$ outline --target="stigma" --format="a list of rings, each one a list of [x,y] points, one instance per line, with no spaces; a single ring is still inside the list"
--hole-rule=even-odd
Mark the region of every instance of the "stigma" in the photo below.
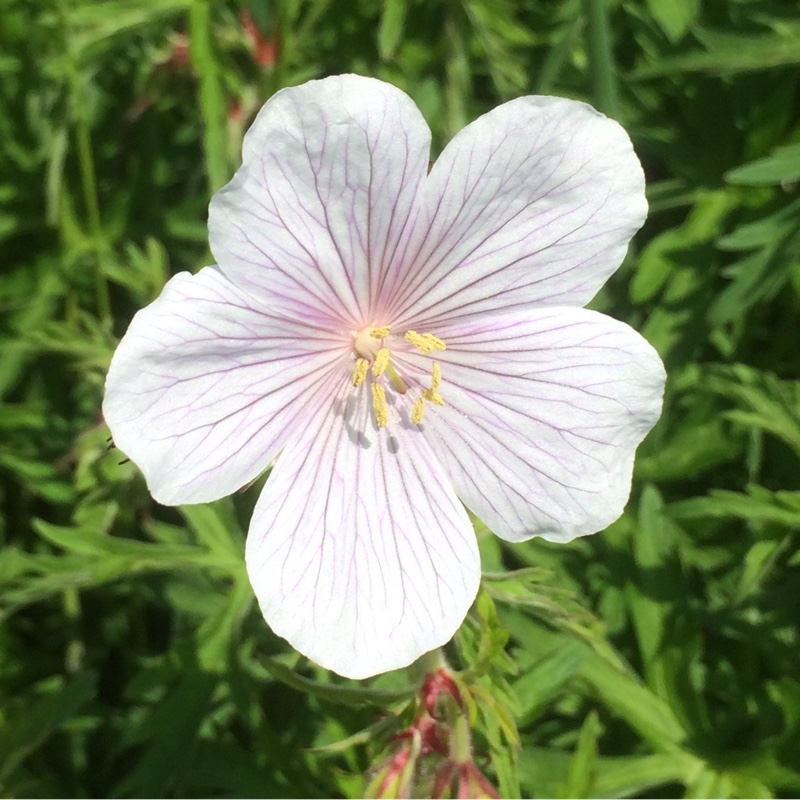
[[[389,407],[387,399],[387,388],[391,388],[403,401],[409,392],[409,382],[400,375],[392,360],[392,353],[387,341],[391,334],[390,326],[369,326],[353,334],[352,346],[355,359],[352,377],[352,385],[357,388],[369,381],[374,419],[378,427],[387,426],[389,419]],[[412,424],[419,425],[423,422],[426,402],[441,406],[446,402],[439,392],[442,380],[440,363],[432,362],[430,387],[423,386],[418,380],[411,380],[412,396],[416,394],[409,413]],[[431,333],[418,333],[409,329],[399,343],[400,351],[407,351],[410,345],[426,356],[446,349],[446,343]]]

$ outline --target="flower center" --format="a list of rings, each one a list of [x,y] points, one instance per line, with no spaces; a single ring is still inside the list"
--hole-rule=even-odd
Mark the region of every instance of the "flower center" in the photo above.
[[[352,379],[353,387],[360,387],[371,373],[370,386],[372,394],[372,405],[377,425],[383,428],[388,422],[388,406],[386,398],[386,378],[398,395],[405,396],[408,391],[408,384],[398,373],[392,361],[391,353],[386,341],[392,330],[387,326],[371,326],[358,331],[353,337],[353,349],[356,359]],[[444,405],[444,400],[439,393],[441,382],[441,366],[433,361],[430,388],[420,386],[411,411],[411,421],[418,426],[423,420],[426,401],[437,405]],[[425,355],[446,349],[446,344],[431,333],[420,334],[409,329],[403,339]]]

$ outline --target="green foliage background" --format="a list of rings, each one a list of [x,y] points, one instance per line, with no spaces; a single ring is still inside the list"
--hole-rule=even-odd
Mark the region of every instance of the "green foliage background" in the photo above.
[[[651,213],[626,262],[592,304],[640,329],[661,353],[670,374],[663,419],[640,449],[632,498],[624,517],[604,533],[563,547],[534,542],[509,547],[477,526],[487,575],[484,593],[449,654],[490,695],[476,723],[482,762],[504,795],[766,797],[800,794],[800,355],[800,11],[789,0],[345,0],[0,0],[0,539],[0,793],[4,796],[358,796],[410,693],[403,673],[355,685],[301,660],[267,629],[253,604],[242,560],[244,532],[259,486],[214,506],[156,507],[135,468],[108,447],[99,410],[106,364],[134,312],[156,296],[169,274],[210,264],[206,238],[207,200],[237,166],[242,133],[254,111],[279,87],[350,70],[390,80],[413,96],[431,125],[437,152],[467,122],[502,101],[526,93],[551,93],[588,100],[627,126],[646,169]],[[522,740],[516,749],[501,709],[510,708]],[[246,6],[261,33],[249,34],[239,15]]]

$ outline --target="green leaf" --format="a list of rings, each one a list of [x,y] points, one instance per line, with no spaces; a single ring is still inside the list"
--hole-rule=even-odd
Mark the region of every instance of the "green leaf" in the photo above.
[[[318,682],[300,675],[273,658],[262,657],[258,660],[274,678],[299,691],[337,704],[351,706],[383,706],[404,700],[410,700],[417,692],[416,686],[395,690],[380,690],[362,686],[342,685]]]
[[[611,757],[599,757],[595,763],[596,776],[591,794],[581,796],[608,797],[657,796],[653,789],[673,783],[687,783],[699,768],[699,763],[694,758],[671,753],[643,756]],[[569,754],[561,750],[535,747],[527,747],[520,765],[524,786],[535,787],[537,797],[556,797],[565,784],[572,760]]]
[[[752,485],[743,493],[726,490],[712,489],[707,496],[690,498],[672,503],[669,508],[671,515],[679,519],[715,518],[738,518],[753,522],[766,522],[793,528],[800,527],[800,491],[771,491],[761,487]]]
[[[699,476],[706,472],[734,459],[741,451],[741,446],[730,434],[730,430],[721,415],[699,414],[693,417],[684,416],[670,437],[652,454],[638,458],[635,466],[636,474],[641,480],[656,481],[686,479]]]
[[[708,767],[703,767],[692,779],[687,786],[684,798],[702,800],[706,798],[731,798],[731,787],[729,779],[724,775]]]
[[[74,716],[76,712],[94,696],[97,677],[94,673],[87,671],[70,680],[55,678],[40,684],[22,698],[5,698],[0,718],[0,787],[30,752],[35,750],[43,741]]]
[[[714,300],[709,309],[708,316],[711,324],[717,326],[725,324],[740,317],[756,305],[777,295],[790,280],[800,261],[800,221],[796,220],[782,228],[779,235],[761,249],[742,258],[727,267],[724,274],[733,280]]]
[[[543,710],[558,699],[562,690],[580,670],[589,652],[588,646],[580,640],[564,636],[561,640],[561,644],[547,653],[524,672],[520,676],[513,684],[514,693],[518,701],[516,716],[520,725],[525,726],[537,718]]]
[[[622,718],[659,752],[676,751],[686,736],[686,732],[669,706],[643,685],[631,674],[614,666],[597,654],[589,652],[582,665],[580,673],[597,695],[613,713]]]
[[[86,526],[72,527],[64,527],[53,525],[42,520],[34,520],[34,527],[41,536],[56,546],[87,556],[104,557],[118,557],[128,562],[132,571],[140,569],[157,567],[164,568],[186,567],[194,565],[216,566],[222,569],[230,566],[225,562],[221,562],[210,553],[199,548],[185,545],[154,544],[116,537],[109,534],[98,532]]]
[[[587,716],[581,728],[576,749],[569,767],[567,782],[562,796],[569,798],[579,798],[591,796],[598,756],[597,741],[601,728],[598,716],[596,711],[592,711]]]
[[[731,183],[749,186],[776,185],[787,184],[800,179],[800,142],[776,148],[772,154],[729,171],[724,176],[727,181]]]
[[[602,623],[581,604],[574,591],[554,584],[554,574],[535,566],[506,573],[483,573],[485,593],[496,602],[524,609],[549,625],[561,628],[583,636],[589,640],[595,639],[602,627]]]
[[[358,746],[367,745],[376,741],[381,741],[389,737],[389,735],[397,732],[398,724],[398,717],[391,715],[387,715],[354,734],[343,739],[338,740],[331,743],[308,748],[307,752],[316,753],[328,756],[344,754]]]
[[[263,759],[258,758],[238,743],[230,743],[217,738],[211,741],[202,740],[197,742],[191,761],[191,785],[204,788],[204,796],[218,797],[257,798],[290,796],[292,791],[298,789],[280,772],[263,766]],[[298,758],[298,766],[304,762]]]
[[[684,601],[690,592],[675,545],[678,528],[669,518],[660,495],[653,485],[647,485],[642,494],[639,511],[639,524],[633,538],[636,573],[627,586],[627,596],[648,684],[658,696],[665,700],[686,729],[706,729],[709,725],[708,714],[689,677],[693,659],[700,653],[702,645],[695,620],[687,618],[688,610]]]
[[[75,493],[73,489],[61,474],[51,465],[31,457],[21,455],[2,449],[0,453],[0,470],[4,469],[13,473],[23,486],[32,493],[54,503],[67,503],[75,499]]]
[[[136,575],[143,572],[183,570],[201,567],[213,573],[243,579],[244,573],[241,556],[227,556],[198,547],[168,542],[151,543],[117,537],[107,532],[117,513],[115,503],[85,507],[76,526],[57,526],[42,520],[33,520],[33,526],[45,540],[67,552],[61,556],[39,555],[26,557],[24,573],[15,573],[11,586],[7,586],[3,593],[3,615],[7,615],[24,605],[42,600],[72,588],[85,588]]]
[[[235,641],[240,629],[243,618],[253,602],[253,592],[244,570],[242,570],[242,576],[235,582],[232,590],[227,596],[218,612],[205,620],[197,633],[198,648],[197,653],[198,664],[206,672],[222,672],[228,665]]]
[[[163,18],[177,15],[188,7],[192,0],[102,0],[98,2],[83,2],[74,4],[68,13],[68,20],[76,52],[85,60],[97,55],[99,46],[108,46],[113,38],[142,26],[160,22]]]
[[[660,0],[647,0],[647,9],[671,42],[676,42],[686,33],[697,17],[700,5],[699,0],[671,0],[667,3]]]
[[[677,756],[673,754],[653,754],[655,755],[608,758],[600,758],[596,764],[596,773],[592,796],[602,797],[656,796],[651,790],[657,787],[674,783],[687,783],[698,767],[696,760],[690,757]]]
[[[209,712],[212,696],[218,680],[215,676],[190,669],[178,686],[168,693],[164,700],[144,718],[133,736],[134,741],[139,740],[146,743],[144,749],[135,766],[115,787],[112,797],[166,797],[175,785],[181,781],[190,769],[201,725]]]
[[[800,64],[800,25],[786,26],[779,34],[751,35],[713,31],[695,27],[694,32],[706,46],[706,50],[675,57],[660,58],[654,63],[637,68],[630,77],[635,80],[640,80],[689,72],[707,72],[721,74],[731,74],[768,69],[784,65]]]
[[[711,373],[708,383],[709,388],[737,400],[744,409],[729,412],[726,417],[747,426],[755,426],[778,436],[800,455],[800,381],[784,381],[769,373],[760,371],[741,365],[735,365],[728,368],[718,369]]]
[[[682,574],[673,564],[674,552],[673,536],[664,514],[663,502],[655,486],[647,485],[642,494],[639,511],[639,526],[633,538],[634,556],[637,567],[636,576],[629,585],[631,609],[643,658],[646,668],[657,660],[665,635],[665,625],[673,607],[673,598],[683,597],[686,589]]]
[[[620,114],[619,104],[618,71],[615,59],[615,54],[610,16],[610,4],[604,0],[583,0],[586,36],[586,48],[592,92],[593,103],[599,110],[613,118],[619,118]]]
[[[747,251],[772,246],[776,242],[786,237],[797,224],[797,217],[800,212],[800,199],[784,206],[774,213],[763,216],[751,222],[740,224],[730,233],[717,239],[716,244],[719,249],[731,251]]]
[[[767,577],[776,568],[779,557],[791,547],[791,535],[780,541],[758,541],[748,551],[744,559],[741,576],[737,592],[737,598],[742,599],[755,592],[766,581]]]
[[[181,506],[180,512],[196,535],[199,544],[229,562],[244,565],[244,535],[236,519],[232,503],[228,499],[212,504],[201,504]]]
[[[508,714],[499,703],[495,701],[490,691],[483,691],[474,695],[481,713],[482,727],[489,743],[491,761],[498,779],[500,795],[504,797],[521,797],[517,764],[520,745],[519,736]]]
[[[532,39],[529,32],[517,17],[516,5],[508,0],[463,0],[462,6],[475,33],[476,40],[485,55],[486,67],[498,92],[501,97],[509,97],[523,88],[526,82],[525,68],[517,48],[530,46]]]
[[[650,241],[640,254],[636,262],[634,277],[630,287],[630,297],[636,304],[651,299],[671,279],[675,278],[694,248],[698,248],[715,240],[725,219],[736,206],[735,197],[731,191],[706,190],[696,192],[692,209],[682,225],[668,229]]]

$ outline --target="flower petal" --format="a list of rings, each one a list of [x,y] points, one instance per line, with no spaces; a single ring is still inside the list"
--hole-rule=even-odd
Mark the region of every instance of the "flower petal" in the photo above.
[[[621,514],[629,495],[635,449],[659,418],[665,377],[662,361],[652,347],[631,327],[596,312],[570,308],[546,308],[533,313],[510,315],[472,325],[452,326],[444,334],[449,348],[441,356],[443,406],[425,416],[425,433],[445,465],[463,502],[501,538],[520,541],[536,535],[559,542],[602,530]]]
[[[265,105],[244,140],[243,164],[231,182],[212,198],[209,215],[210,246],[224,273],[241,286],[269,301],[270,306],[296,312],[320,322],[327,320],[360,327],[373,323],[377,300],[428,165],[430,131],[412,100],[399,89],[376,80],[345,74],[280,91]]]
[[[348,368],[349,342],[313,327],[275,317],[234,286],[215,267],[207,267],[194,276],[182,272],[170,280],[157,300],[137,314],[115,352],[107,378],[103,411],[118,448],[142,469],[153,497],[164,504],[206,502],[228,495],[259,476],[281,449],[292,426],[300,426],[305,416],[330,401],[332,386]]]
[[[462,622],[478,590],[480,566],[474,530],[446,475],[419,430],[410,426],[392,406],[388,426],[377,430],[367,401],[370,391],[365,383],[358,392],[344,384],[329,412],[311,420],[302,435],[289,443],[278,460],[254,512],[247,541],[246,557],[249,575],[265,618],[273,630],[314,661],[346,677],[359,678],[402,667],[449,640]]]
[[[435,164],[422,192],[422,205],[404,260],[408,271],[396,282],[395,318],[413,324],[432,326],[437,320],[488,311],[546,305],[585,305],[620,264],[630,239],[643,222],[647,211],[642,170],[625,130],[586,104],[559,98],[533,96],[510,101],[471,123],[452,140]]]

